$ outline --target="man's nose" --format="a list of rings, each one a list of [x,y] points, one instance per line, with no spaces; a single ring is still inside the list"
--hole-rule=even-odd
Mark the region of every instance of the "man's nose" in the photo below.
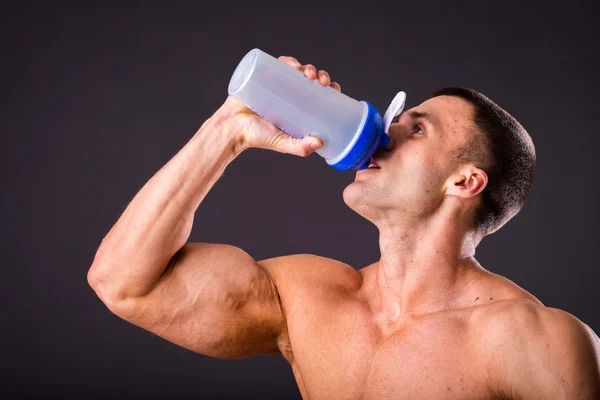
[[[409,129],[403,124],[398,122],[391,124],[387,133],[390,138],[390,141],[388,145],[385,149],[387,150],[391,150],[398,146],[402,145],[402,142],[408,138],[410,134]]]

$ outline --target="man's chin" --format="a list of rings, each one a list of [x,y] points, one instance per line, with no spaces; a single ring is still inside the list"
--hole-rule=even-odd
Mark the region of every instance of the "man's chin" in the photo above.
[[[353,211],[360,216],[367,220],[372,222],[372,220],[374,208],[367,199],[361,199],[354,197],[344,196],[344,203]]]
[[[362,213],[360,210],[371,207],[371,201],[369,193],[372,192],[366,188],[364,180],[355,180],[346,186],[343,192],[343,199],[345,204],[350,208],[356,212],[362,215]]]

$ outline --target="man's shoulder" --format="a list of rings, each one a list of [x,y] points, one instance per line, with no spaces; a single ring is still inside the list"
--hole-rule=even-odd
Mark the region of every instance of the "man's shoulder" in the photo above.
[[[279,291],[288,293],[296,289],[300,290],[305,289],[315,290],[324,289],[329,290],[338,288],[341,289],[354,290],[361,286],[361,276],[353,267],[343,262],[334,259],[313,254],[293,254],[283,256],[275,257],[259,261],[258,264],[265,268],[269,272],[276,284]]]
[[[549,326],[554,326],[559,325],[580,327],[585,325],[573,315],[563,310],[545,306],[535,298],[522,296],[517,298],[511,298],[490,304],[480,315],[480,319],[485,319],[489,324],[505,326],[507,328],[518,328],[526,331],[534,329],[543,329]]]
[[[527,299],[511,299],[491,305],[478,317],[482,348],[490,358],[498,383],[508,391],[520,393],[529,388],[552,387],[558,392],[571,393],[581,393],[598,389],[598,374],[600,350],[600,341],[590,327],[568,312],[555,308],[551,308]],[[553,381],[559,376],[561,381]],[[557,394],[556,398],[566,398]]]
[[[595,336],[589,327],[573,315],[563,310],[546,306],[534,299],[525,297],[520,298],[510,299],[496,302],[485,307],[477,314],[478,325],[487,331],[487,334],[502,340],[512,339],[519,341],[527,338],[526,344],[536,343],[549,340],[559,341],[563,342],[573,335],[591,335]]]

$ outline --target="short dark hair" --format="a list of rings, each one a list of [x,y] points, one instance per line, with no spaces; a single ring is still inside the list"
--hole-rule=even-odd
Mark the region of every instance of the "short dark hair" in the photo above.
[[[465,100],[473,107],[472,120],[475,129],[469,134],[468,139],[454,153],[458,162],[471,162],[486,172],[488,176],[487,186],[481,193],[481,201],[475,212],[475,229],[481,238],[496,231],[521,210],[531,187],[535,171],[536,157],[534,145],[528,133],[518,121],[506,111],[487,97],[472,89],[460,87],[447,87],[436,90],[431,97],[444,96],[453,96]]]

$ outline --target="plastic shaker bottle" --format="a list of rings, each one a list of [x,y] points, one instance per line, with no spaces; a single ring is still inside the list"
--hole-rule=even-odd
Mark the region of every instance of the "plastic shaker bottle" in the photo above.
[[[317,80],[310,80],[302,72],[256,48],[246,54],[235,70],[228,86],[228,94],[242,103],[289,135],[299,138],[309,135],[318,136],[323,142],[323,146],[315,151],[331,166],[341,171],[364,169],[368,167],[371,157],[378,147],[387,147],[390,139],[387,133],[391,120],[402,112],[407,95],[402,91],[397,94],[385,113],[383,119],[376,108],[366,101],[358,101],[330,87],[321,85]]]

